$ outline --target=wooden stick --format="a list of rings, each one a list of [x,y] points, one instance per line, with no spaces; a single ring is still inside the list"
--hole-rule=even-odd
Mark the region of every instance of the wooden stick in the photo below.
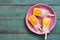
[[[47,33],[45,33],[45,40],[47,40]]]

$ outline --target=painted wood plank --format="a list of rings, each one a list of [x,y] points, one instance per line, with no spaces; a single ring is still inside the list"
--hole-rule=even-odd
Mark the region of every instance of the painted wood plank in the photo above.
[[[60,38],[60,34],[49,34],[48,36],[48,40],[59,40]]]
[[[51,6],[54,10],[56,13],[57,20],[58,19],[60,19],[60,16],[59,18],[60,14],[60,13],[59,9],[60,11],[60,6]]]
[[[20,19],[24,18],[27,11],[30,6],[0,6],[0,19],[19,19],[22,18]]]
[[[25,22],[25,16],[27,11],[30,6],[0,6],[0,32],[5,33],[30,33],[30,32],[27,28]],[[60,14],[60,6],[51,6],[56,12],[57,19],[60,19],[60,16],[59,18]],[[60,27],[59,23],[60,25],[60,20],[58,20],[56,26],[52,32],[53,33],[60,33],[59,29],[60,31],[59,27],[60,29],[59,25]],[[58,32],[57,30],[58,28]],[[22,12],[22,10],[23,10],[23,11]],[[22,31],[21,32],[21,30],[22,30]]]
[[[14,19],[25,19],[26,14],[28,10],[31,6],[0,6],[0,19],[11,19],[9,20]],[[60,19],[59,15],[60,17],[60,6],[50,6],[55,10],[57,18],[58,19]]]
[[[60,4],[60,0],[0,0],[0,4],[31,4],[42,3],[54,4]]]
[[[26,20],[3,20],[1,21],[0,19],[0,33],[7,33],[12,34],[10,33],[14,34],[18,33],[22,34],[26,33],[24,34],[28,34],[32,33],[27,27],[25,21]],[[52,34],[56,33],[60,33],[60,20],[57,20],[56,26],[55,27],[52,31],[51,33],[54,33]]]
[[[42,40],[43,38],[43,36],[38,36],[34,34],[0,34],[0,40]]]
[[[0,20],[0,33],[14,33],[12,34],[17,33],[24,33],[22,34],[26,33],[30,33],[30,32],[26,26],[25,23],[24,19],[23,21],[19,20]]]
[[[44,40],[44,35],[40,35],[30,34],[0,34],[0,40]],[[49,34],[48,36],[48,40],[59,40],[60,38],[60,34]]]

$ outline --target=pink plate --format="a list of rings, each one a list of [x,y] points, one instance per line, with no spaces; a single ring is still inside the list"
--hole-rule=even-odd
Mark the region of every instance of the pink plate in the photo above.
[[[28,10],[26,17],[26,24],[29,29],[33,32],[37,34],[44,34],[44,32],[40,32],[39,30],[36,31],[34,27],[29,23],[28,19],[30,15],[32,15],[33,12],[32,12],[34,8],[44,8],[48,10],[51,14],[55,14],[54,15],[53,17],[48,17],[51,19],[51,23],[49,27],[49,31],[51,31],[54,27],[56,23],[56,15],[53,9],[49,6],[45,4],[37,4],[33,6]],[[39,18],[41,25],[42,23],[41,22],[41,18]]]

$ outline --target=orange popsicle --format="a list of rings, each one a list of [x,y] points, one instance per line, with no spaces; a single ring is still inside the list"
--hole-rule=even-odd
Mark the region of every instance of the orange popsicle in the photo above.
[[[33,11],[33,15],[38,16],[55,16],[52,14],[50,14],[48,10],[41,8],[34,8]]]
[[[49,26],[51,22],[49,18],[43,18],[43,30],[45,33],[45,40],[47,40],[47,33],[49,33]]]
[[[28,20],[29,20],[29,21],[32,25],[38,29],[40,29],[42,32],[41,25],[39,23],[38,19],[33,15],[31,15]]]
[[[42,10],[38,8],[34,8],[33,11],[33,15],[37,16],[41,16],[42,14]]]

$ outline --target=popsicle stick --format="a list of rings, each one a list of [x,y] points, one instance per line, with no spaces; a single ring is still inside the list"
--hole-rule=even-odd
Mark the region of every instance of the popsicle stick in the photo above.
[[[47,40],[47,33],[49,33],[48,27],[47,29],[44,25],[43,29],[45,34],[45,40]]]
[[[45,40],[47,40],[47,33],[45,33]]]
[[[34,26],[34,27],[38,29],[42,32],[42,29],[40,24],[38,22],[38,24]]]
[[[42,28],[40,26],[39,30],[42,32],[43,32]]]
[[[48,13],[50,14],[46,14],[49,16],[53,16],[55,15]]]
[[[44,26],[43,28],[45,35],[45,40],[47,40],[47,36],[49,32],[49,27]]]

